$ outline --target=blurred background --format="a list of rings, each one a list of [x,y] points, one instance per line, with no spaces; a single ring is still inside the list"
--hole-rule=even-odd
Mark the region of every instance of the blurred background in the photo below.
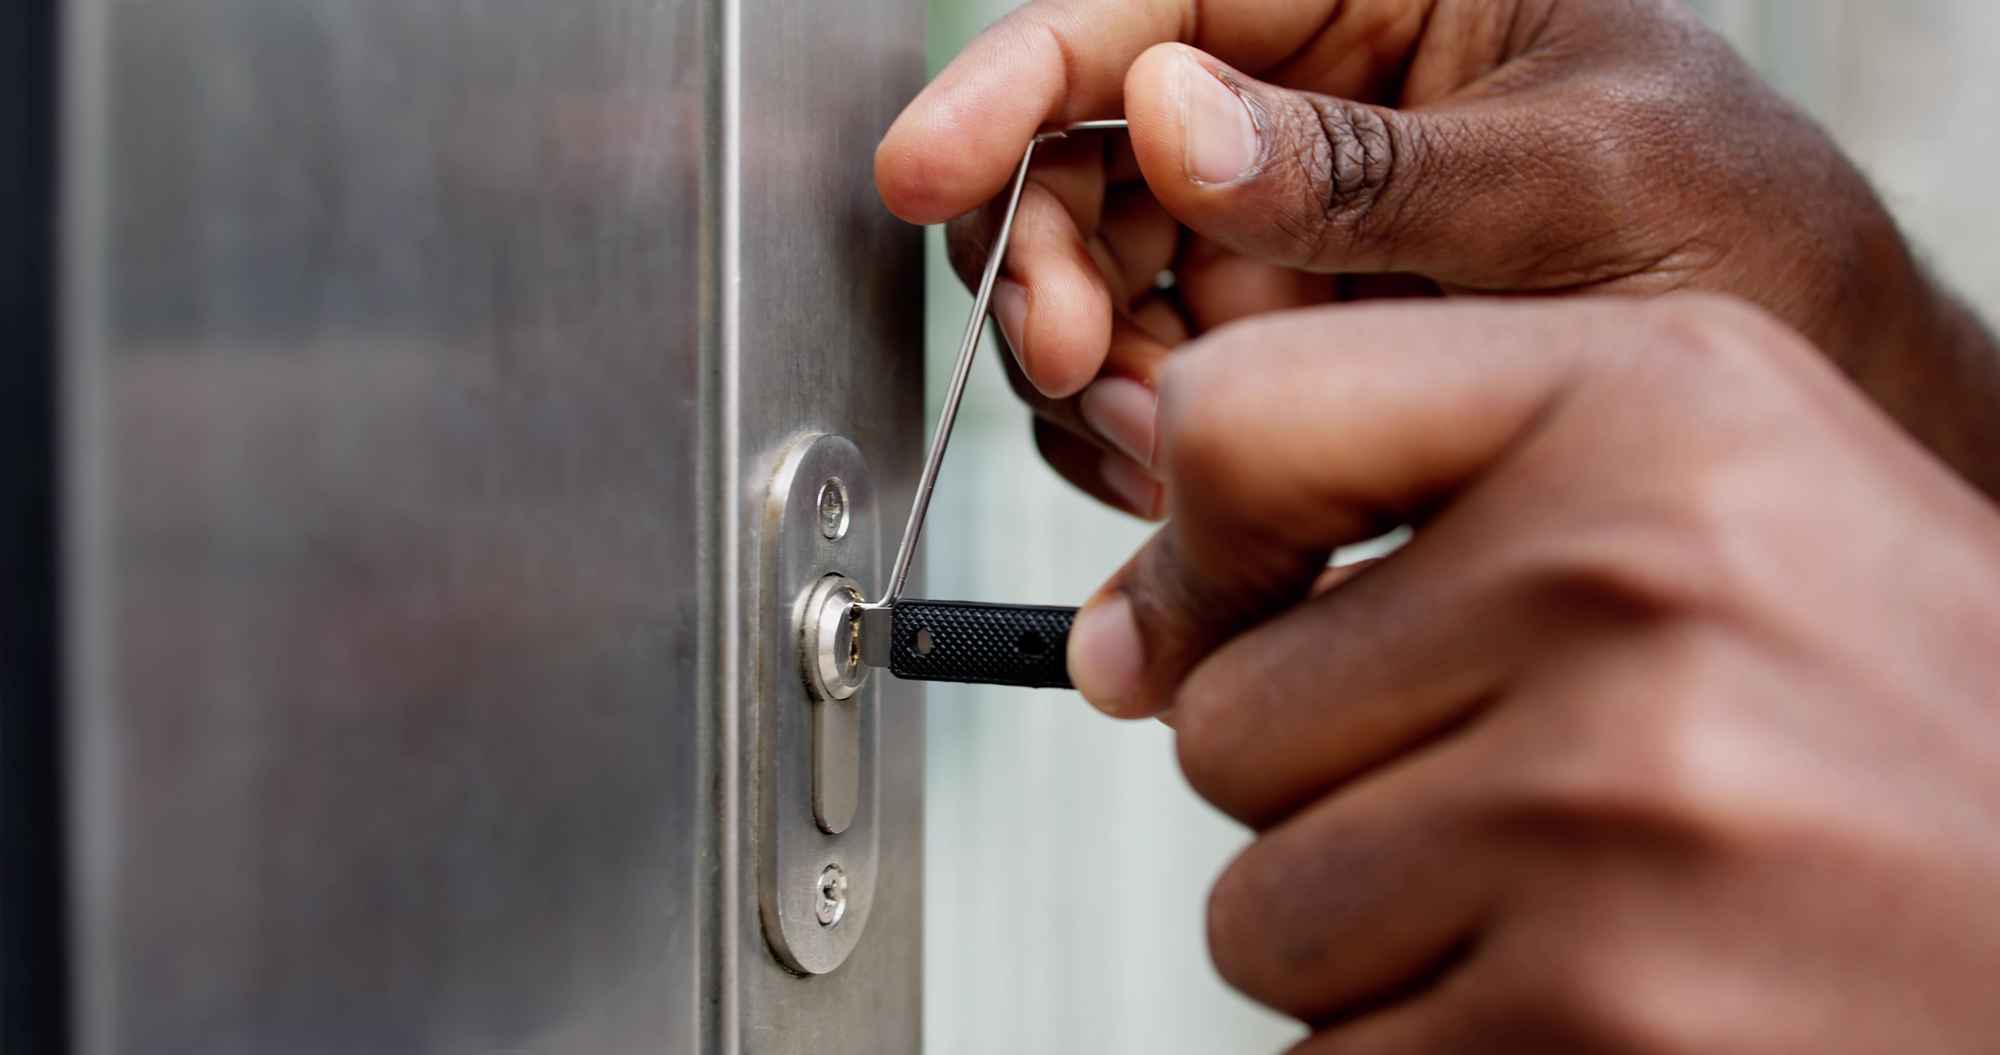
[[[1001,1052],[1149,1053],[1279,1050],[1298,1030],[1233,995],[1207,964],[1202,916],[1207,884],[1245,842],[1245,833],[1195,798],[1178,775],[1168,731],[1154,723],[1126,726],[1100,718],[1074,695],[935,685],[929,691],[925,944],[925,1049],[962,1055]],[[1979,0],[1708,0],[1694,4],[1774,83],[1816,116],[1869,174],[1931,266],[1994,321],[2000,305],[2000,211],[1992,203],[2000,128],[2000,4]],[[975,370],[925,538],[931,596],[1032,603],[1077,604],[1144,539],[1147,527],[1095,506],[1043,466],[1032,449],[1026,411],[1014,401],[990,346]],[[929,232],[927,340],[933,421],[970,300],[943,259],[941,232]],[[928,44],[932,71],[1012,4],[990,0],[932,0]]]

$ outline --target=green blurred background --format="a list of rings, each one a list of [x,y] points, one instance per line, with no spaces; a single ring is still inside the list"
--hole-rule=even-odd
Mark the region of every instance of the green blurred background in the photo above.
[[[1195,799],[1175,770],[1170,737],[1157,723],[1123,726],[1098,717],[1074,695],[936,685],[930,690],[926,883],[926,1050],[953,1055],[1031,1052],[1147,1053],[1280,1051],[1299,1031],[1227,991],[1207,962],[1201,917],[1207,885],[1245,840],[1243,832]],[[2000,121],[2000,4],[1987,0],[1713,0],[1696,4],[1777,85],[1812,111],[1870,174],[1933,267],[1977,304],[2000,306],[2000,211],[1993,204]],[[990,346],[977,365],[926,536],[928,590],[934,597],[1077,604],[1149,534],[1144,526],[1094,506],[1039,463],[1029,438],[1027,412],[1012,398]],[[941,231],[932,229],[926,305],[932,420],[970,302],[943,259]],[[933,72],[1011,4],[982,0],[932,0],[928,41]]]

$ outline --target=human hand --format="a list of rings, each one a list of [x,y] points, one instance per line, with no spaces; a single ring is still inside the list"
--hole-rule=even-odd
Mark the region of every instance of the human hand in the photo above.
[[[1194,789],[1260,834],[1215,885],[1208,914],[1211,951],[1226,980],[1316,1030],[1300,1053],[1479,1051],[1816,1052],[1987,1051],[2000,1033],[2000,915],[2000,520],[1981,498],[1893,428],[1801,341],[1757,312],[1705,297],[1644,302],[1320,308],[1241,323],[1198,342],[1162,372],[1160,461],[1173,518],[1076,620],[1069,659],[1076,684],[1096,705],[1121,716],[1165,715]],[[1407,520],[1416,530],[1405,548],[1333,585],[1322,579],[1331,549]]]
[[[1720,291],[1756,302],[1814,340],[1908,427],[1988,488],[2000,485],[2000,427],[1986,410],[2000,394],[2000,362],[1971,318],[1926,280],[1866,183],[1817,128],[1777,97],[1682,5],[1666,0],[1332,0],[1302,4],[1272,0],[1039,0],[1016,10],[969,45],[890,128],[876,155],[876,180],[890,209],[916,223],[954,219],[949,242],[962,275],[983,261],[994,215],[976,208],[1000,191],[1037,128],[1124,113],[1131,142],[1094,136],[1045,145],[1024,199],[994,313],[1015,354],[1015,386],[1037,413],[1037,441],[1050,463],[1083,489],[1140,515],[1158,515],[1164,502],[1151,469],[1157,372],[1174,345],[1240,317],[1330,301],[1407,294]]]

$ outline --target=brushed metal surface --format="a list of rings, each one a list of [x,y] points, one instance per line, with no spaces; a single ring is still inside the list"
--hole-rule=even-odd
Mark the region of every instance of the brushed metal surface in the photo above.
[[[72,323],[73,794],[79,826],[77,1035],[81,1052],[695,1051],[699,1040],[707,723],[693,673],[704,642],[699,582],[702,199],[712,55],[698,3],[602,0],[587,5],[79,0],[72,23]]]
[[[880,510],[907,510],[922,454],[922,242],[919,232],[888,216],[872,186],[872,153],[882,133],[923,82],[923,3],[913,0],[802,4],[781,0],[742,0],[730,11],[742,61],[732,78],[738,132],[734,219],[740,232],[735,342],[741,368],[735,377],[739,479],[767,481],[792,439],[808,431],[850,438],[866,457]],[[831,974],[803,979],[789,972],[765,947],[757,911],[744,912],[736,923],[745,948],[738,987],[743,1051],[848,1055],[915,1052],[921,1048],[923,699],[920,687],[871,676],[879,707],[877,876],[867,929],[846,961]],[[764,494],[744,489],[739,573],[753,582],[761,529],[754,511]],[[756,613],[746,611],[737,626],[744,649],[753,648]],[[737,877],[744,905],[756,906],[753,869]],[[756,726],[755,701],[745,698],[745,727]],[[737,772],[736,787],[747,790],[752,773]],[[748,834],[755,818],[743,816],[737,830]]]
[[[882,213],[867,179],[871,144],[922,78],[922,9],[907,0],[815,5],[725,0],[417,0],[73,0],[64,8],[64,593],[76,1046],[83,1053],[903,1051],[917,1046],[921,733],[915,693],[893,694],[883,776],[884,872],[866,942],[835,976],[804,980],[782,969],[758,931],[748,814],[753,602],[755,539],[736,540],[784,437],[805,429],[845,432],[869,450],[883,501],[907,501],[920,423],[918,235]]]

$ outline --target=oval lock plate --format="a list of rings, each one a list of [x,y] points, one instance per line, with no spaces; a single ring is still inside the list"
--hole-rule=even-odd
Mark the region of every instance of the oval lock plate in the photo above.
[[[877,805],[878,700],[880,679],[857,671],[851,695],[815,690],[828,680],[814,669],[822,660],[821,637],[837,628],[821,625],[831,598],[847,584],[864,593],[882,582],[881,516],[864,459],[853,443],[839,436],[815,435],[795,442],[778,461],[764,509],[756,650],[758,661],[755,723],[759,738],[757,778],[753,790],[759,822],[758,887],[762,927],[775,956],[791,970],[805,974],[827,974],[844,962],[865,928],[876,883],[878,842]],[[827,496],[837,491],[840,505],[832,510]]]

